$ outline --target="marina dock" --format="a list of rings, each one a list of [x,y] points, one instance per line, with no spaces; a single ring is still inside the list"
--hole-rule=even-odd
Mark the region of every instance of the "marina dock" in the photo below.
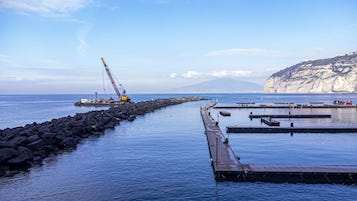
[[[219,111],[220,115],[225,116],[231,116],[231,113],[227,111],[220,111],[220,113]]]
[[[264,114],[260,114],[256,115],[250,114],[249,117],[250,119],[257,118],[265,118],[263,117],[272,118],[305,118],[331,118],[331,115],[323,114],[292,114],[282,115]]]
[[[201,114],[205,127],[208,144],[210,156],[211,156],[213,169],[214,169],[216,178],[221,178],[220,172],[233,172],[231,171],[239,172],[244,171],[241,165],[230,146],[226,143],[224,143],[225,139],[223,134],[218,126],[216,121],[211,117],[207,109],[201,108]]]
[[[319,166],[291,165],[264,165],[242,164],[231,148],[229,144],[218,125],[218,124],[210,115],[209,109],[214,105],[206,107],[202,107],[200,111],[202,119],[204,124],[212,166],[216,181],[257,182],[288,183],[309,183],[314,184],[318,183],[341,184],[357,184],[357,166],[343,166],[339,165],[327,166],[329,165]]]
[[[214,109],[265,109],[269,108],[274,109],[307,109],[331,109],[335,108],[352,109],[357,109],[357,105],[315,105],[301,104],[303,105],[298,104],[296,105],[241,105],[221,106],[215,106]]]
[[[274,126],[280,126],[280,122],[278,121],[276,121],[270,118],[266,117],[262,117],[261,120],[261,122],[267,124],[265,125]]]
[[[226,128],[226,132],[229,133],[356,133],[357,135],[357,128],[353,128],[347,127],[342,128],[324,127],[326,128],[320,127],[245,127],[231,126],[227,126]]]

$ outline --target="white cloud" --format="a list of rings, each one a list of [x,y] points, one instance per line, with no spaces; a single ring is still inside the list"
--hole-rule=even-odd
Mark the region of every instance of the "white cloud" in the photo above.
[[[251,75],[252,73],[252,71],[242,70],[226,70],[207,72],[201,72],[189,70],[184,73],[180,74],[176,73],[172,73],[168,76],[171,78],[176,78],[178,77],[190,79],[205,78],[215,78],[234,77],[246,77]]]
[[[86,40],[89,33],[92,28],[91,24],[87,23],[83,24],[82,25],[79,29],[77,33],[77,41],[78,39],[77,51],[80,56],[86,56],[87,48],[88,50],[89,46]]]
[[[88,0],[0,0],[0,8],[5,8],[12,9],[23,12],[28,13],[36,13],[47,16],[65,15],[69,13],[80,9],[88,5],[91,2]]]
[[[233,48],[235,49],[231,49],[212,51],[207,53],[206,56],[226,56],[243,55],[247,55],[264,56],[274,56],[282,54],[280,53],[279,52],[265,49],[257,48]]]
[[[250,75],[252,73],[251,71],[241,70],[228,71],[226,70],[222,70],[220,71],[216,71],[209,73],[208,74],[208,75],[213,77],[217,77],[221,78],[222,77],[242,77]]]
[[[178,74],[176,73],[172,73],[168,76],[171,78],[176,78]]]
[[[186,72],[182,74],[181,73],[181,77],[186,78],[198,78],[203,74],[201,73],[196,71],[192,71],[190,70]]]
[[[8,62],[10,58],[8,55],[2,54],[0,52],[0,62]]]
[[[1,54],[0,52],[0,63],[3,67],[3,65],[14,67],[16,67],[21,66],[18,63],[13,60],[14,59],[9,56],[5,54]]]
[[[116,10],[120,9],[120,6],[119,6],[114,3],[118,3],[117,1],[108,3],[107,1],[94,1],[93,0],[92,5],[98,8],[103,10],[104,9],[112,11],[116,11]]]

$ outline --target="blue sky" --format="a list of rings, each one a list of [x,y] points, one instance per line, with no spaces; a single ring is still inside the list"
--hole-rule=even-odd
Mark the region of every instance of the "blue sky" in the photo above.
[[[256,1],[249,0],[118,0],[0,0],[0,94],[17,93],[90,93],[102,91],[103,68],[100,59],[102,55],[120,82],[127,88],[128,93],[163,92],[179,87],[217,78],[228,77],[251,81],[263,85],[266,79],[276,71],[305,60],[331,57],[357,51],[357,1],[335,0]],[[106,82],[105,87],[107,91],[112,91]]]

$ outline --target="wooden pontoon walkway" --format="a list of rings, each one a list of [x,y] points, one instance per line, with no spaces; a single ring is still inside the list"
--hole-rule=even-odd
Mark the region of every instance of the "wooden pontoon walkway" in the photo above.
[[[228,143],[225,143],[225,138],[218,125],[210,115],[209,108],[214,106],[210,106],[206,107],[202,107],[200,112],[204,123],[212,164],[213,169],[216,181],[254,182],[258,181],[263,182],[286,183],[326,183],[349,184],[357,184],[357,166],[307,166],[285,165],[263,165],[241,164],[235,154],[232,150]]]
[[[227,126],[226,129],[227,133],[356,133],[357,135],[357,128],[349,128],[351,127],[342,128],[324,127],[326,128],[320,127],[269,127],[245,127],[231,126]]]
[[[265,114],[257,114],[259,115],[250,114],[249,117],[250,119],[255,118],[261,118],[265,117],[272,118],[305,118],[331,118],[331,115],[325,114],[291,114],[283,115]]]
[[[201,108],[201,114],[204,124],[206,132],[208,143],[210,154],[212,160],[212,164],[215,172],[228,171],[244,171],[240,164],[237,158],[231,148],[228,144],[224,143],[225,138],[223,134],[218,126],[214,120],[210,115],[208,110],[204,108]]]
[[[230,106],[215,106],[214,109],[264,109],[268,108],[277,109],[290,109],[288,108],[294,109],[292,108],[299,109],[307,109],[305,108],[312,109],[331,109],[335,108],[352,109],[357,109],[357,105],[241,105],[235,106],[237,105],[234,105]]]
[[[261,118],[261,122],[267,124],[265,125],[274,126],[280,126],[280,122],[272,119],[271,118],[263,117]]]

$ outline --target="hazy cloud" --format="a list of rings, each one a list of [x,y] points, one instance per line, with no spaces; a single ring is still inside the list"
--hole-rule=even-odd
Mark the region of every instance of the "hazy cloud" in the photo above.
[[[88,35],[92,28],[91,24],[87,23],[86,24],[82,24],[82,25],[79,29],[77,33],[77,41],[78,39],[77,51],[80,56],[86,56],[87,48],[88,50],[89,46],[86,40]]]
[[[178,74],[176,73],[172,73],[168,76],[171,78],[176,78]]]
[[[27,13],[37,13],[42,15],[49,16],[64,15],[69,13],[80,9],[86,6],[90,3],[90,0],[0,0],[0,8],[14,9],[14,10]]]
[[[214,77],[243,77],[248,76],[252,73],[251,71],[243,70],[235,70],[231,71],[224,70],[220,71],[215,71],[209,74],[210,75]]]
[[[192,71],[190,70],[186,72],[182,74],[181,73],[181,77],[186,78],[198,78],[202,76],[203,74],[203,73],[195,71]]]
[[[0,52],[0,62],[5,62],[5,63],[10,61],[10,57],[8,55],[2,54]]]
[[[233,48],[235,49],[230,49],[220,50],[208,52],[205,56],[226,56],[243,55],[264,56],[276,56],[282,54],[277,51],[267,50],[268,49],[254,48]]]
[[[190,70],[180,74],[176,73],[172,73],[168,76],[171,78],[185,78],[189,79],[206,78],[214,78],[233,77],[246,77],[251,75],[252,73],[252,71],[242,70],[226,70],[207,72],[202,72]]]
[[[16,67],[21,66],[16,62],[9,56],[5,54],[1,54],[0,52],[0,63],[3,67],[4,65],[9,66]],[[2,72],[4,71],[3,69]]]

